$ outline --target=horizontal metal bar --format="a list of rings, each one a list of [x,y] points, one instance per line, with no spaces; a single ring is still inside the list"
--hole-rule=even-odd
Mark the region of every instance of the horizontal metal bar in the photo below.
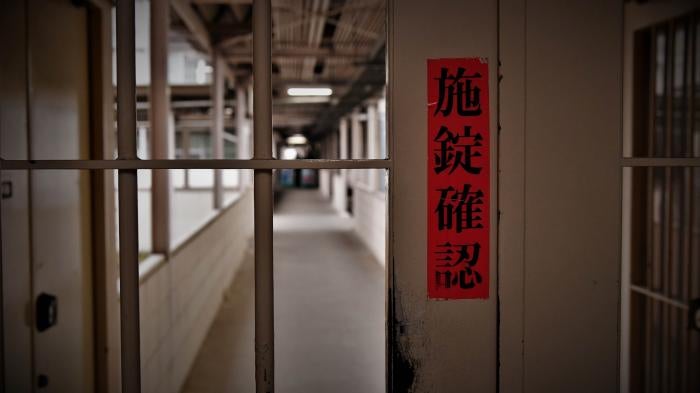
[[[700,167],[700,157],[690,158],[667,158],[645,157],[641,157],[637,158],[620,158],[620,165],[624,167]]]
[[[654,299],[666,304],[674,306],[683,310],[687,311],[689,308],[688,304],[678,300],[673,299],[645,288],[635,285],[630,285],[631,290],[638,293]]]
[[[392,161],[388,159],[358,159],[338,160],[316,159],[290,160],[264,159],[203,159],[163,160],[118,160],[0,160],[0,169],[5,170],[99,170],[122,169],[266,169],[391,169]]]

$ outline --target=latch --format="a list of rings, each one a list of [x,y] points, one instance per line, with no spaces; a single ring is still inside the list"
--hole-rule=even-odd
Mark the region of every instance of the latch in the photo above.
[[[44,293],[42,293],[37,297],[36,306],[36,327],[39,332],[42,332],[57,324],[58,310],[57,300],[56,296]]]
[[[700,332],[700,298],[694,298],[689,303],[688,314],[688,318],[689,328]]]
[[[0,186],[0,190],[2,199],[7,199],[12,197],[13,193],[12,182],[10,181],[2,181],[1,185]]]

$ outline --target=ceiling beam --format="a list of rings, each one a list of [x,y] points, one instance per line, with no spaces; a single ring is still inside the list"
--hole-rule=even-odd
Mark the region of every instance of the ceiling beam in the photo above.
[[[243,5],[248,4],[248,5],[252,4],[253,0],[191,0],[193,3],[198,4],[211,4],[234,5]]]
[[[342,50],[326,48],[312,47],[298,47],[294,48],[281,48],[272,50],[272,58],[297,59],[302,59],[310,57],[326,59],[330,58],[343,59],[354,61],[363,61],[367,60],[369,55],[356,50]],[[228,61],[236,63],[241,62],[250,62],[252,59],[252,51],[249,49],[230,49],[223,52]]]
[[[212,49],[208,30],[197,13],[193,9],[189,0],[171,0],[172,7],[192,35],[196,43],[205,53],[210,54]]]

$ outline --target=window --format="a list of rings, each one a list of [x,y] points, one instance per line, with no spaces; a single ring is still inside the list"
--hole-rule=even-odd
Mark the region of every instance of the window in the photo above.
[[[628,269],[623,268],[623,352],[623,368],[627,369],[628,392],[695,392],[700,390],[700,332],[691,328],[690,303],[700,297],[700,169],[695,161],[683,159],[700,156],[700,14],[696,12],[639,30],[634,33],[633,107],[631,141],[631,158],[623,161],[634,165],[624,170],[626,207],[625,224],[628,236],[624,241],[623,255],[627,255]]]

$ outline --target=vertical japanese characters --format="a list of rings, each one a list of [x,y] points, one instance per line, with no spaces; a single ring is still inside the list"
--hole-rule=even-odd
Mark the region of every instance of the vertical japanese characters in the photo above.
[[[457,59],[429,59],[427,63],[428,69],[428,245],[428,298],[452,299],[489,298],[489,210],[490,180],[488,63],[483,58],[461,58]]]

